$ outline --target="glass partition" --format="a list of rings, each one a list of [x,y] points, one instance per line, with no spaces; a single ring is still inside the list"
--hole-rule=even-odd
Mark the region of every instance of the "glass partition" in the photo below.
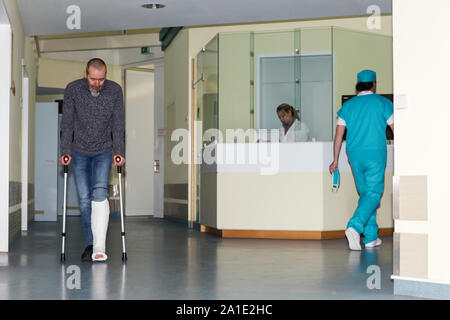
[[[278,105],[282,103],[287,103],[293,106],[299,114],[301,120],[309,129],[310,141],[332,141],[333,96],[332,71],[332,54],[309,54],[308,55],[264,57],[260,58],[260,68],[259,87],[260,96],[258,101],[259,109],[259,116],[258,129],[276,129],[282,127],[275,111]]]
[[[276,113],[276,107],[282,103],[287,103],[298,109],[296,102],[295,61],[297,57],[293,56],[276,56],[272,57],[260,57],[259,70],[259,98],[257,101],[259,119],[258,124],[258,129],[277,129],[281,126],[280,121]]]
[[[297,111],[303,124],[309,128],[309,136],[308,141],[332,141],[333,137],[333,71],[332,38],[331,28],[306,28],[296,30],[292,33],[280,32],[280,38],[286,42],[290,39],[290,44],[284,43],[278,43],[276,49],[271,49],[270,55],[258,55],[256,59],[258,66],[257,86],[258,96],[256,108],[258,110],[257,129],[276,129],[282,127],[275,110],[280,103],[287,103],[293,106]],[[280,51],[281,47],[285,49]]]
[[[218,78],[218,55],[219,37],[215,36],[202,50],[197,56],[196,85],[196,93],[198,113],[197,120],[202,121],[203,134],[206,130],[213,128],[218,128],[219,123]]]
[[[253,37],[254,57],[254,93],[255,97],[254,102],[254,129],[279,129],[281,125],[276,113],[277,106],[282,103],[288,103],[295,107],[296,103],[295,97],[296,89],[295,79],[299,76],[295,58],[296,49],[299,49],[298,44],[295,40],[297,33],[293,30],[286,31],[263,31],[255,32]]]
[[[392,93],[392,58],[389,54],[392,50],[392,37],[333,27],[311,27],[291,30],[242,32],[229,32],[217,34],[197,56],[196,80],[201,79],[202,72],[206,80],[198,82],[196,92],[197,106],[200,110],[198,119],[203,121],[203,132],[211,128],[217,128],[223,133],[228,129],[271,129],[280,128],[281,124],[276,114],[276,107],[282,103],[288,103],[298,110],[301,119],[309,128],[310,141],[332,141],[336,116],[336,111],[340,108],[343,95],[355,94],[355,81],[356,73],[365,68],[373,68],[380,78],[379,93]]]
[[[197,102],[200,112],[199,120],[203,120],[203,132],[211,128],[217,128],[223,133],[228,129],[278,129],[282,126],[275,109],[282,103],[288,103],[297,110],[303,123],[309,128],[309,141],[333,141],[333,126],[334,108],[332,28],[307,28],[279,31],[238,32],[218,33],[197,56],[197,80],[204,76],[204,81],[198,82],[196,92]]]
[[[203,143],[207,141],[203,141],[204,133],[207,129],[218,128],[219,124],[219,100],[218,96],[219,92],[218,82],[219,66],[218,62],[219,56],[219,36],[217,35],[209,42],[202,49],[196,56],[196,66],[194,83],[196,104],[195,108],[196,112],[195,119],[201,123],[202,129],[195,132],[195,152],[201,159],[203,150]],[[193,173],[195,182],[195,222],[199,222],[200,208],[201,205],[200,198],[202,180],[200,172],[200,167],[197,162]]]
[[[246,130],[252,127],[252,120],[253,116],[251,103],[252,89],[253,87],[251,73],[251,32],[237,32],[233,33],[219,33],[219,99],[220,105],[219,124],[219,128],[223,134],[226,129],[241,129]]]
[[[333,105],[332,58],[332,54],[325,54],[319,55],[313,54],[311,55],[303,55],[299,57],[300,61],[301,74],[300,81],[300,114],[301,121],[307,125],[309,129],[309,136],[311,141],[332,141],[333,137]]]

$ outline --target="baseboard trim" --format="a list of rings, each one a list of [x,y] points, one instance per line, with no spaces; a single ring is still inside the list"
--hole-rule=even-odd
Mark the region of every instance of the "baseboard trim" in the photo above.
[[[201,224],[200,229],[201,232],[209,233],[222,238],[243,238],[266,239],[296,239],[315,240],[338,239],[345,238],[345,230],[325,231],[295,231],[273,230],[220,230]],[[383,228],[378,231],[379,236],[393,236],[393,228]]]
[[[191,222],[185,219],[174,217],[168,215],[164,215],[162,218],[172,222],[184,225],[188,228],[191,228],[191,226],[193,230],[201,231],[201,225],[197,222]],[[160,218],[155,216],[154,216],[156,218]],[[203,230],[202,232],[204,232]]]
[[[434,282],[430,280],[423,280],[421,279],[417,280],[399,277],[391,277],[394,281],[394,295],[408,296],[415,297],[431,299],[437,299],[446,300],[450,299],[450,286],[448,283],[440,282]]]

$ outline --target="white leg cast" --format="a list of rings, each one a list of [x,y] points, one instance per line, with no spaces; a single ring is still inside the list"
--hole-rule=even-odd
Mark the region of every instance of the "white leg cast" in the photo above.
[[[100,202],[92,201],[91,204],[92,209],[91,222],[91,227],[93,235],[93,248],[92,261],[104,261],[108,258],[105,252],[105,247],[110,211],[108,198]]]

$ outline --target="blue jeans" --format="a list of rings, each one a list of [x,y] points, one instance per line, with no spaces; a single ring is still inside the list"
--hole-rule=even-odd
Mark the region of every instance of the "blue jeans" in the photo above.
[[[347,226],[347,228],[352,227],[359,233],[364,235],[364,245],[377,239],[378,235],[378,226],[376,222],[376,210],[380,203],[381,197],[384,191],[384,183],[386,162],[376,161],[350,161],[358,192],[360,195],[357,208]]]
[[[112,164],[112,151],[110,151],[95,155],[90,155],[73,150],[71,155],[73,164],[78,195],[82,227],[87,245],[93,245],[93,237],[91,227],[91,201],[96,201],[101,202],[108,198],[108,193],[109,177]]]

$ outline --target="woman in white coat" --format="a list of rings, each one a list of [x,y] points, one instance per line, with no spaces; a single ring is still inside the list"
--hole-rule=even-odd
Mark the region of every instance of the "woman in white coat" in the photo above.
[[[309,141],[309,129],[306,124],[300,121],[300,118],[296,110],[289,104],[284,103],[279,105],[276,112],[282,124],[282,128],[280,128],[280,142],[290,142]]]

